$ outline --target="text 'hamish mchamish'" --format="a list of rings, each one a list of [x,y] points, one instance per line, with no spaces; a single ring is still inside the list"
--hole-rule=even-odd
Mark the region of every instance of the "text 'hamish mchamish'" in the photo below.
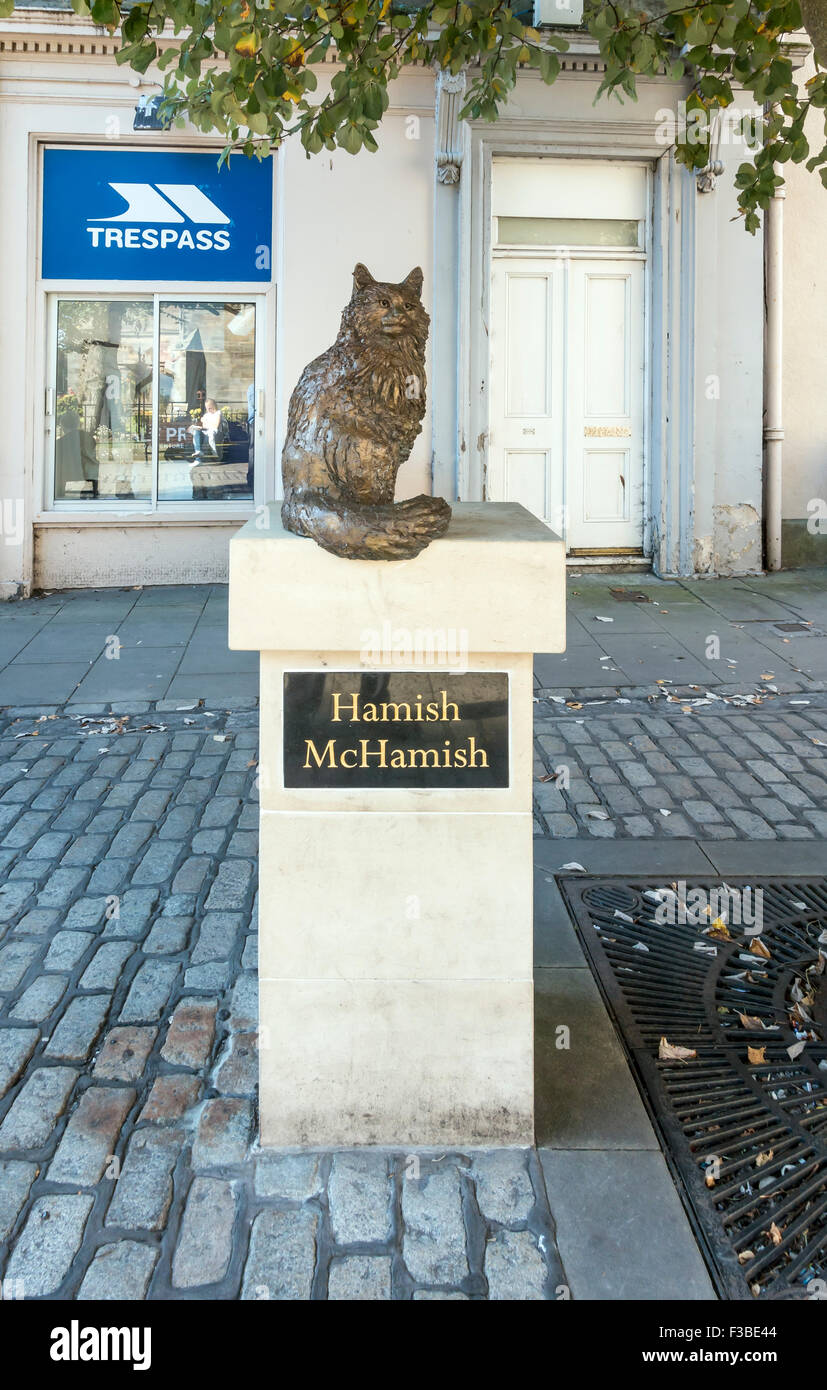
[[[392,769],[429,768],[489,768],[487,751],[478,744],[474,735],[458,743],[447,737],[440,746],[416,747],[398,744],[389,738],[362,738],[347,743],[336,736],[323,743],[306,736],[304,768],[338,768],[349,769],[373,767]],[[424,701],[419,694],[412,701],[376,702],[365,700],[357,693],[332,692],[331,722],[353,724],[417,724],[462,722],[459,707],[442,689],[437,700]]]

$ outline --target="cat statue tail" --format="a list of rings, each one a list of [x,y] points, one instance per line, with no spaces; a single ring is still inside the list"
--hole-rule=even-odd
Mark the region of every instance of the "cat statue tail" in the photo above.
[[[334,499],[320,491],[292,491],[284,500],[281,512],[284,527],[296,534],[314,539],[325,550],[340,557],[376,560],[399,560],[415,557],[433,540],[444,534],[451,520],[451,508],[444,499],[423,495],[397,503],[373,506],[363,505],[342,499]]]

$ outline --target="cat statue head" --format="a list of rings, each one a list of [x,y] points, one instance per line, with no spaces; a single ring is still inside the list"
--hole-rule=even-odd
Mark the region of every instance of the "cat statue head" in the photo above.
[[[342,317],[342,332],[358,345],[360,351],[375,355],[378,360],[423,359],[430,319],[421,302],[423,272],[418,266],[400,283],[378,282],[361,262],[354,268],[352,295]]]

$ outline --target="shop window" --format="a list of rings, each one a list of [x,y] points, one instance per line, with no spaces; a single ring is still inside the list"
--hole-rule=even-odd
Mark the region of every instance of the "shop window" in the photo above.
[[[58,298],[56,312],[54,439],[54,502],[166,503],[252,501],[254,494],[254,441],[257,394],[256,367],[257,307],[255,301],[154,298]]]

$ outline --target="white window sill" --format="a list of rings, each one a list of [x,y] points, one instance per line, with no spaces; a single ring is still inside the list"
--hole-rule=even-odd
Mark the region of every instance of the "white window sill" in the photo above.
[[[128,527],[182,526],[191,527],[236,524],[240,526],[256,514],[252,507],[236,510],[199,510],[188,508],[179,512],[165,511],[113,510],[55,510],[36,514],[33,524],[35,528]]]

